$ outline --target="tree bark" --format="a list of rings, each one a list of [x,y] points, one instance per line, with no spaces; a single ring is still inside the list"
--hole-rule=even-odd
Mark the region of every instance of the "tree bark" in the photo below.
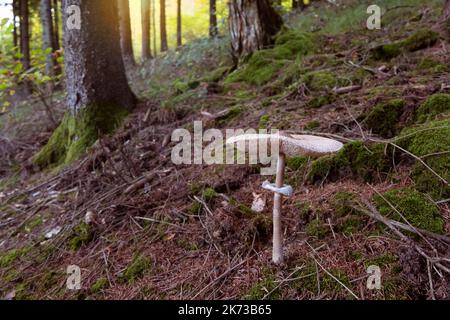
[[[160,0],[160,27],[161,47],[161,52],[164,52],[168,50],[167,32],[166,27],[166,4],[165,0]]]
[[[181,4],[181,0],[177,0],[177,48],[180,48],[182,45],[182,17]]]
[[[443,16],[445,20],[446,20],[450,19],[450,0],[447,0],[444,7]]]
[[[151,2],[151,27],[153,43],[153,56],[156,57],[157,55],[157,41],[156,22],[156,6],[155,1],[157,0],[150,0]]]
[[[151,10],[151,4],[150,0],[141,0],[141,15],[142,37],[142,58],[144,61],[152,58],[151,49],[151,26],[150,22]]]
[[[127,64],[135,65],[134,54],[133,55],[132,35],[130,17],[130,11],[129,0],[118,0],[119,13],[120,23],[120,37],[122,53],[124,61]]]
[[[22,56],[21,61],[24,70],[27,71],[31,68],[30,47],[30,34],[29,15],[29,11],[28,0],[19,0],[20,29],[20,51]],[[31,85],[29,81],[24,81],[24,93],[28,95],[31,94]]]
[[[53,47],[54,51],[58,51],[61,49],[60,44],[59,16],[59,9],[58,0],[53,0],[53,31],[54,29],[53,38]]]
[[[229,3],[229,26],[231,37],[232,50],[235,60],[273,44],[273,38],[280,30],[283,24],[282,18],[273,8],[270,0],[231,0]]]
[[[53,54],[54,50],[53,45],[54,41],[53,20],[51,4],[51,0],[40,0],[40,14],[42,26],[42,39],[43,49],[45,53],[46,57],[46,73],[48,76],[53,77],[55,73],[55,63]]]
[[[128,113],[136,105],[136,99],[127,82],[120,44],[117,2],[109,0],[63,0],[62,8],[63,16],[67,101],[68,111],[62,123],[54,133],[48,143],[34,159],[35,163],[41,167],[66,164],[75,160],[84,153],[86,149],[96,142],[100,135],[109,133],[119,126]],[[77,6],[80,10],[81,25],[79,29],[70,27],[70,21],[74,17],[69,14],[70,10],[66,10],[71,6]]]
[[[14,48],[17,48],[19,44],[18,38],[17,21],[18,9],[17,2],[18,2],[17,0],[13,0],[12,4],[13,18],[13,44]]]
[[[209,34],[212,39],[218,35],[217,16],[217,9],[216,0],[210,0],[209,19],[209,23],[210,25],[209,30]]]

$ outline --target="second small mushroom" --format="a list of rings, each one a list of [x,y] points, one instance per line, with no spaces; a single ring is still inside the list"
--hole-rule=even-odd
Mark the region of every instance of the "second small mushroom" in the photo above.
[[[227,140],[227,144],[234,144],[244,141],[248,142],[253,141],[270,141],[271,144],[278,143],[279,149],[276,176],[276,183],[272,184],[266,181],[263,185],[263,188],[274,192],[273,223],[273,252],[272,259],[275,264],[283,264],[282,229],[281,215],[282,199],[283,196],[290,196],[294,193],[292,187],[284,185],[286,157],[304,156],[307,157],[315,157],[338,152],[343,146],[342,142],[326,138],[308,135],[293,135],[285,133],[279,133],[277,134],[247,134],[236,136]]]

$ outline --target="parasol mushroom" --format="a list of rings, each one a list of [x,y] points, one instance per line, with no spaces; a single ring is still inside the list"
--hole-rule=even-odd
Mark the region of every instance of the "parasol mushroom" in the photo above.
[[[273,223],[273,262],[276,264],[283,264],[281,216],[282,196],[291,196],[293,193],[293,187],[284,185],[284,177],[285,173],[286,157],[303,156],[311,156],[309,157],[321,156],[337,152],[343,147],[343,143],[330,139],[316,136],[306,135],[293,135],[285,133],[278,133],[276,134],[246,134],[233,137],[227,140],[227,144],[235,144],[239,142],[264,141],[269,141],[272,143],[277,143],[279,147],[279,151],[276,175],[276,183],[272,184],[267,181],[263,183],[263,188],[274,192]]]

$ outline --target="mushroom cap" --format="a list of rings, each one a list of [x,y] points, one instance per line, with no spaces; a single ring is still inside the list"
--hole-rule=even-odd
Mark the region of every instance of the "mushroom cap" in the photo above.
[[[341,142],[331,139],[317,136],[307,135],[293,135],[285,133],[279,133],[277,134],[246,134],[237,136],[227,139],[226,144],[233,144],[244,141],[246,142],[263,140],[266,141],[270,140],[271,143],[279,143],[279,147],[280,153],[290,157],[299,156],[322,156],[328,154],[337,152],[344,147]]]

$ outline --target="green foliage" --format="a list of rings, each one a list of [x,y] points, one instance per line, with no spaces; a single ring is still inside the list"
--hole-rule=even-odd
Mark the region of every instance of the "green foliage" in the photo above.
[[[210,201],[215,199],[218,195],[218,193],[212,188],[208,188],[203,191],[203,197],[205,201]]]
[[[448,152],[450,149],[450,119],[443,119],[429,122],[409,128],[404,129],[398,139],[397,144],[404,148],[413,154],[423,159],[423,161],[445,180],[450,182],[450,155]],[[412,176],[416,184],[416,188],[421,191],[427,193],[436,199],[446,198],[450,197],[450,187],[442,182],[439,178],[421,163],[417,162],[414,170]]]
[[[401,222],[406,223],[401,217],[391,206],[395,207],[406,219],[412,226],[437,233],[442,234],[444,229],[444,222],[439,210],[434,203],[423,194],[413,189],[399,189],[384,193],[383,196],[391,205],[388,204],[382,197],[378,195],[374,197],[378,209],[382,215],[386,216]]]
[[[438,115],[450,111],[450,94],[445,94],[439,93],[431,96],[420,106],[416,112],[416,116],[417,122],[422,123],[434,119]]]
[[[398,129],[398,123],[403,112],[404,108],[406,104],[404,100],[398,99],[376,105],[369,114],[364,121],[364,123],[372,132],[381,136],[385,138],[389,138],[393,137],[396,133]]]
[[[376,60],[389,60],[405,52],[411,52],[427,48],[433,46],[439,39],[439,34],[431,30],[427,29],[420,29],[413,34],[409,37],[401,41],[380,46],[372,50],[372,57]]]
[[[147,257],[140,255],[139,255],[135,257],[131,263],[127,268],[124,273],[124,277],[129,283],[133,283],[134,282],[143,276],[151,267],[151,262]]]
[[[238,105],[233,107],[224,115],[216,119],[217,123],[220,125],[225,125],[232,121],[233,120],[240,117],[243,112],[244,112],[244,108],[242,106]]]
[[[358,211],[353,208],[356,202],[356,196],[354,193],[346,192],[337,192],[332,200],[332,204],[336,213],[338,217],[344,217],[348,215],[357,215]]]

